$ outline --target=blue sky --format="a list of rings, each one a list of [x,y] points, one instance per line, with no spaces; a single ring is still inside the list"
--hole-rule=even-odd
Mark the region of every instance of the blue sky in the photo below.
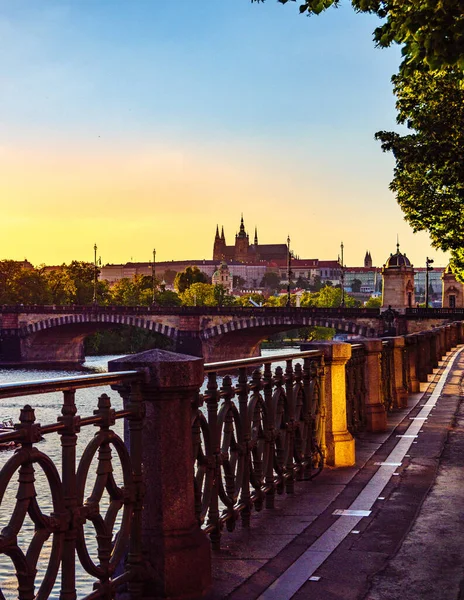
[[[373,139],[376,130],[395,128],[395,112],[390,80],[399,63],[400,49],[377,50],[371,37],[378,20],[371,16],[355,14],[347,2],[317,17],[299,16],[297,2],[283,6],[272,0],[260,5],[244,0],[40,0],[0,0],[0,199],[7,216],[8,231],[0,252],[4,258],[28,258],[37,264],[89,258],[95,240],[101,249],[103,261],[148,260],[155,245],[159,259],[211,258],[215,223],[224,224],[229,243],[238,227],[241,211],[250,230],[257,226],[263,243],[281,242],[289,232],[295,251],[302,257],[336,258],[343,238],[347,263],[360,264],[367,249],[379,267],[395,248],[397,233],[402,247],[418,266],[431,254],[443,265],[447,258],[430,250],[426,234],[413,235],[388,188],[394,162]]]

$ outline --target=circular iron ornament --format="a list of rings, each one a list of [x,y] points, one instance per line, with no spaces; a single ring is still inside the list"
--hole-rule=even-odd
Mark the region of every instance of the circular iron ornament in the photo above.
[[[18,487],[15,504],[9,522],[0,532],[0,553],[10,557],[15,567],[18,584],[19,597],[29,597],[38,600],[46,600],[50,595],[56,580],[63,552],[64,537],[68,522],[62,489],[62,482],[55,466],[49,457],[33,447],[18,449],[0,470],[0,508],[7,489],[15,473],[19,470]],[[34,465],[39,465],[46,478],[51,496],[53,511],[49,516],[42,512],[36,499],[35,474]],[[35,592],[35,583],[39,558],[44,545],[51,535],[53,536],[51,552],[45,574],[37,592]],[[35,531],[25,554],[18,544],[18,538],[27,514],[34,524]],[[0,597],[4,596],[0,588]]]
[[[78,525],[76,549],[82,566],[87,572],[102,581],[110,579],[118,565],[123,558],[128,547],[130,529],[132,518],[132,511],[135,501],[135,496],[130,457],[123,441],[117,434],[110,430],[101,430],[91,441],[85,449],[80,460],[76,475],[78,505],[83,507],[82,512],[83,517]],[[100,564],[96,565],[91,558],[87,548],[83,526],[86,519],[95,527],[98,553]],[[84,503],[85,486],[92,460],[99,452],[97,474],[91,494]],[[116,450],[122,468],[123,480],[123,488],[119,487],[114,480],[112,465],[111,446]],[[109,496],[110,502],[105,517],[100,512],[100,502],[106,489]],[[114,539],[113,532],[116,519],[121,508],[123,511],[121,525]]]
[[[270,456],[270,446],[269,442],[266,438],[266,433],[269,428],[268,412],[262,395],[258,392],[254,392],[251,396],[248,407],[248,420],[250,427],[250,443],[251,447],[250,460],[250,482],[256,493],[260,496],[260,500],[255,502],[255,506],[256,510],[260,510],[262,506],[262,499],[263,495],[261,488],[264,483],[264,476],[267,471],[268,464]]]
[[[239,412],[235,404],[230,400],[224,400],[221,406],[218,415],[218,437],[220,441],[220,445],[222,474],[218,483],[218,492],[220,499],[224,505],[226,512],[230,514],[232,518],[227,521],[228,528],[234,521],[234,507],[242,488],[244,463],[244,445],[240,443],[243,438],[241,422]]]
[[[212,493],[214,485],[215,465],[214,457],[212,452],[210,431],[208,422],[201,410],[198,409],[193,412],[192,422],[193,444],[194,474],[194,489],[196,517],[200,524],[204,523],[211,501]]]

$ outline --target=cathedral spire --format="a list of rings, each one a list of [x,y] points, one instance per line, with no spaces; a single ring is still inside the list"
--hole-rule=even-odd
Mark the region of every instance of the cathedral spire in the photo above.
[[[224,232],[224,228],[222,225],[221,235],[221,239],[224,244],[225,244],[225,237]]]
[[[243,216],[243,212],[241,216],[240,233],[245,233],[245,230]]]
[[[257,228],[255,225],[255,232],[254,241],[254,245],[258,246],[258,237],[257,232]]]
[[[219,239],[219,231],[218,226],[217,224],[216,230],[215,239]]]

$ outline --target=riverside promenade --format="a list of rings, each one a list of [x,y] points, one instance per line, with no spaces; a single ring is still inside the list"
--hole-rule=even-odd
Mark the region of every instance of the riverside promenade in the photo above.
[[[221,550],[213,553],[213,585],[207,600],[307,600],[464,600],[464,422],[464,408],[462,404],[462,382],[464,374],[464,347],[460,346],[447,354],[417,394],[408,395],[408,407],[389,414],[388,429],[386,433],[361,433],[356,440],[356,463],[354,467],[333,469],[327,466],[315,480],[298,482],[293,495],[276,499],[276,509],[264,511],[253,519],[249,529],[238,528],[232,535],[224,532]]]

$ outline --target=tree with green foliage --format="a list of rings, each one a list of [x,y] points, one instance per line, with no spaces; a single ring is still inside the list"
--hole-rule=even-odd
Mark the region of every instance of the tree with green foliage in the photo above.
[[[259,305],[264,305],[266,301],[262,294],[255,292],[247,293],[235,298],[235,304],[239,306],[251,307],[254,305],[249,301],[251,300]]]
[[[51,302],[51,294],[45,277],[42,269],[36,269],[24,268],[22,264],[16,261],[10,260],[2,260],[0,263],[0,304],[47,304]]]
[[[216,306],[217,302],[214,293],[214,288],[213,284],[197,282],[191,284],[189,287],[179,294],[183,306]]]
[[[195,266],[192,267],[188,266],[183,272],[179,272],[176,276],[174,282],[174,286],[178,293],[182,293],[186,291],[192,284],[197,283],[208,283],[208,277],[205,273],[201,272],[199,268]]]
[[[72,304],[75,298],[77,289],[75,282],[71,277],[64,264],[62,267],[45,272],[45,278],[51,294],[51,303],[59,305],[63,305]]]
[[[213,287],[213,295],[215,302],[215,306],[231,306],[235,304],[235,297],[229,294],[224,286],[216,283]]]
[[[370,297],[364,304],[365,309],[366,308],[380,308],[382,304],[381,298],[379,297]]]
[[[265,273],[261,281],[260,286],[269,289],[267,290],[275,291],[279,289],[281,282],[281,278],[279,274],[275,272],[270,271]]]
[[[170,269],[166,269],[163,275],[163,280],[164,280],[166,284],[171,285],[174,283],[177,273],[176,271]]]
[[[321,279],[320,275],[316,275],[310,282],[309,287],[308,289],[313,292],[319,292],[323,285]]]
[[[403,59],[398,74],[393,77],[394,90],[397,97],[398,122],[414,132],[407,135],[382,131],[376,134],[384,150],[392,152],[396,160],[394,178],[390,187],[396,193],[398,201],[414,231],[428,230],[434,246],[451,253],[453,266],[458,277],[464,281],[464,247],[463,170],[464,54],[464,13],[462,0],[350,0],[355,11],[376,14],[383,22],[374,32],[374,40],[379,47],[387,47],[396,42],[402,46]],[[339,0],[300,0],[300,12],[306,14],[319,14],[328,8],[339,4]],[[289,0],[278,0],[283,5]]]
[[[450,253],[456,273],[464,278],[464,81],[456,70],[446,69],[435,73],[418,71],[406,78],[401,74],[393,78],[395,93],[397,97],[398,122],[409,129],[410,133],[404,135],[394,132],[378,132],[375,137],[382,142],[383,151],[392,151],[396,161],[394,176],[390,186],[395,193],[407,220],[415,231],[427,230],[434,246]]]
[[[112,304],[126,306],[136,306],[143,305],[147,306],[151,304],[153,299],[153,285],[151,277],[142,275],[135,275],[131,278],[123,278],[115,282],[110,289],[109,296],[109,303]]]
[[[233,288],[239,290],[237,289],[242,289],[245,285],[246,284],[246,280],[242,277],[238,275],[233,275]]]
[[[410,73],[414,70],[441,69],[450,65],[464,71],[464,12],[461,0],[350,0],[355,11],[377,15],[383,22],[374,31],[373,38],[378,47],[387,47],[395,43],[402,45],[403,62],[401,68],[406,73]],[[339,6],[341,0],[298,0],[300,14],[317,15],[329,8]],[[285,5],[289,0],[276,0]],[[265,0],[250,0],[259,3]]]
[[[352,292],[359,293],[361,288],[362,282],[362,281],[356,278],[352,280],[351,287]]]
[[[319,292],[305,292],[302,296],[300,302],[301,307],[336,308],[341,306],[342,302],[342,292],[341,288],[334,287],[326,284]],[[359,302],[354,298],[348,294],[344,294],[345,307],[354,307],[359,306]]]
[[[304,339],[305,341],[328,340],[332,340],[336,332],[336,330],[332,328],[317,326],[308,326],[310,327],[300,328],[298,331],[300,339]]]
[[[162,290],[156,292],[155,299],[155,305],[162,307],[173,307],[181,305],[181,300],[178,294],[171,290]]]
[[[265,304],[265,306],[272,307],[285,307],[286,305],[287,299],[287,295],[283,294],[284,295],[274,296],[270,296],[266,299]]]

